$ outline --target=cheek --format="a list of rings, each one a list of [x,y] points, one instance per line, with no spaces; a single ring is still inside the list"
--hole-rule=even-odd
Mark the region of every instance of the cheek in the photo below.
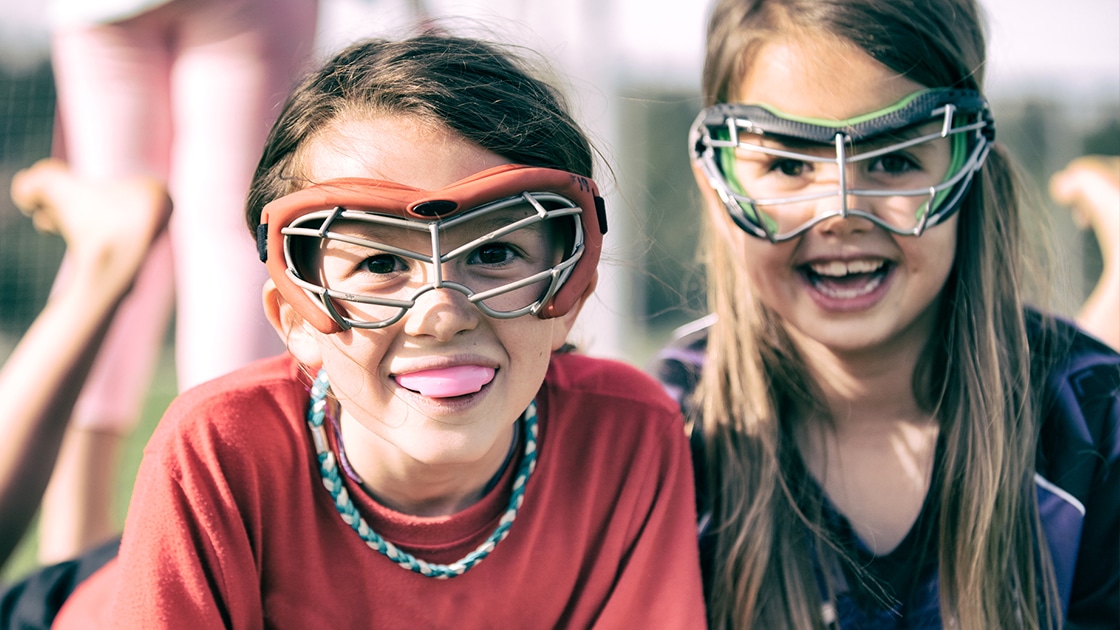
[[[507,351],[511,353],[511,358],[525,360],[537,364],[543,361],[547,362],[551,354],[555,320],[541,320],[531,316],[525,316],[511,321],[528,325],[512,326],[505,334]]]
[[[954,267],[955,255],[955,237],[948,242],[939,250],[935,264],[937,279],[937,292],[940,293],[943,289]]]
[[[922,236],[898,241],[903,249],[911,272],[927,274],[932,279],[938,279],[939,286],[943,284],[953,268],[957,245],[957,218],[955,215],[952,219],[925,232]]]
[[[739,258],[740,264],[745,265],[746,273],[752,290],[765,302],[771,302],[780,294],[792,288],[796,280],[795,271],[791,263],[794,246],[790,243],[773,244],[744,235],[740,250],[741,254]]]
[[[510,320],[506,320],[494,328],[497,339],[506,355],[508,363],[503,383],[504,392],[498,403],[503,413],[519,414],[538,392],[546,375],[552,352],[550,341],[552,329],[548,324],[554,320],[541,320],[528,316]]]
[[[360,331],[351,330],[331,335],[323,349],[323,364],[330,376],[333,388],[353,394],[364,391],[369,385],[378,381],[382,362],[388,345],[391,341],[384,331]]]
[[[533,392],[538,388],[544,376],[552,354],[554,320],[541,320],[531,316],[526,316],[503,322],[505,326],[495,332],[510,362],[511,376],[515,378],[517,383],[529,383]]]

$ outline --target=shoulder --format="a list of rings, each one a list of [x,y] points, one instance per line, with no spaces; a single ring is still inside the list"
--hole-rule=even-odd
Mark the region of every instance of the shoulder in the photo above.
[[[689,412],[689,398],[698,384],[703,367],[710,328],[716,319],[715,313],[680,327],[674,331],[671,340],[659,351],[650,367],[650,371],[657,379],[668,394],[677,401],[683,411]]]
[[[666,395],[658,383],[648,374],[626,363],[611,359],[595,358],[573,353],[561,353],[553,356],[543,385],[553,394],[560,396],[566,405],[568,400],[605,405],[636,405],[668,413],[676,413],[675,405]]]
[[[650,375],[630,365],[618,361],[573,354],[557,354],[553,358],[538,398],[540,414],[540,463],[548,468],[562,468],[561,478],[596,479],[604,492],[611,479],[628,479],[640,487],[650,481],[672,477],[687,478],[680,472],[689,467],[689,448],[685,422],[676,404]]]
[[[173,423],[196,422],[213,414],[212,421],[227,424],[235,424],[259,415],[266,409],[275,408],[286,410],[305,398],[310,385],[310,379],[300,371],[300,367],[287,354],[257,361],[233,372],[190,389],[177,396],[168,409],[165,419]]]
[[[1067,379],[1089,371],[1114,371],[1120,367],[1120,355],[1102,342],[1084,332],[1073,323],[1060,317],[1045,315],[1029,310],[1026,317],[1028,334],[1032,355],[1032,366],[1038,373],[1045,374],[1048,383]]]
[[[1087,492],[1095,478],[1107,475],[1108,467],[1116,465],[1120,453],[1120,355],[1105,345],[1064,320],[1028,313],[1028,330],[1031,345],[1033,377],[1040,387],[1039,405],[1042,422],[1039,444],[1038,472],[1077,495]]]
[[[1038,491],[1038,511],[1048,542],[1059,589],[1070,621],[1115,620],[1117,607],[1117,533],[1120,522],[1120,510],[1115,497],[1120,496],[1120,355],[1068,322],[1028,312],[1028,326],[1032,355],[1032,378],[1039,384],[1041,425],[1038,440],[1035,479]]]
[[[1113,427],[1099,426],[1093,428],[1106,430],[1116,440],[1115,422],[1120,400],[1120,354],[1065,320],[1028,313],[1028,332],[1031,348],[1032,376],[1041,388],[1041,401],[1044,417],[1059,419],[1080,419],[1092,424],[1111,423]]]
[[[546,423],[554,435],[565,434],[564,440],[575,444],[604,441],[605,436],[617,446],[628,439],[645,444],[651,448],[673,448],[666,435],[677,434],[684,438],[684,422],[676,404],[650,375],[628,364],[615,360],[589,357],[577,354],[555,354],[552,360],[541,391]]]
[[[232,571],[239,576],[251,571],[252,562],[239,544],[260,541],[268,520],[291,510],[291,506],[308,496],[314,453],[303,421],[309,395],[301,380],[300,368],[287,356],[263,360],[182,393],[170,406],[145,449],[128,509],[121,553],[130,567],[149,567],[154,558],[160,558],[158,572]],[[148,581],[128,587],[152,588]]]
[[[303,445],[302,423],[308,397],[309,381],[294,361],[285,354],[253,363],[241,369],[183,392],[170,405],[145,450],[145,457],[160,460],[170,470],[198,464],[210,466],[223,459],[246,462],[273,459],[278,462],[291,462]]]

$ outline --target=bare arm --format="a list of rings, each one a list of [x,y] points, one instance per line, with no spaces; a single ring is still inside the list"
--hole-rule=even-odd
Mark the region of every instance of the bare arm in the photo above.
[[[1120,351],[1120,157],[1086,156],[1076,159],[1052,177],[1050,183],[1051,196],[1059,204],[1071,207],[1078,224],[1093,229],[1102,253],[1103,271],[1095,287],[1075,318],[1080,326],[1114,348]]]
[[[137,178],[96,182],[75,178],[60,161],[45,161],[17,174],[12,183],[12,198],[40,230],[60,233],[68,244],[62,274],[49,300],[0,371],[0,398],[7,408],[0,421],[0,495],[0,566],[18,543],[37,508],[50,476],[71,412],[117,306],[128,291],[153,239],[164,229],[172,206],[162,186],[152,180]]]

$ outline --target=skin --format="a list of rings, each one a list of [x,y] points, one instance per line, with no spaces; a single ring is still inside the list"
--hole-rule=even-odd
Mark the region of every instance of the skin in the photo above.
[[[160,183],[143,177],[107,181],[76,178],[59,160],[44,160],[14,176],[10,192],[15,203],[43,231],[59,233],[68,243],[65,264],[70,272],[60,280],[43,311],[38,315],[0,371],[0,398],[8,402],[0,419],[0,431],[5,437],[0,443],[0,565],[18,543],[38,507],[51,474],[74,404],[118,305],[128,291],[154,239],[165,228],[172,205]]]
[[[799,238],[775,245],[737,230],[703,179],[698,179],[711,211],[723,223],[749,263],[750,291],[780,316],[824,394],[830,417],[815,417],[810,410],[801,410],[799,444],[804,460],[835,506],[847,516],[865,543],[878,554],[893,550],[911,528],[928,489],[938,429],[936,421],[919,407],[911,388],[911,378],[921,350],[933,330],[938,301],[952,266],[956,244],[956,217],[930,229],[918,238],[893,235],[864,219],[838,217],[822,221]],[[763,43],[740,77],[733,98],[739,103],[767,103],[791,115],[840,120],[881,109],[924,87],[893,72],[850,43],[827,34],[793,33]],[[885,260],[887,273],[876,286],[854,278],[855,297],[838,297],[815,286],[807,270],[877,266]],[[848,203],[872,209],[899,200],[851,198]],[[819,202],[818,213],[834,210],[835,200]]]
[[[579,308],[562,317],[548,320],[527,316],[511,319],[488,318],[457,291],[443,289],[424,293],[399,322],[380,330],[350,330],[326,336],[302,321],[269,281],[264,290],[265,311],[294,356],[307,366],[325,366],[341,408],[342,438],[353,467],[380,502],[406,514],[433,516],[455,513],[479,500],[488,481],[498,472],[512,444],[513,425],[536,394],[544,378],[552,351],[563,345]],[[303,147],[300,163],[310,182],[349,176],[382,179],[424,189],[440,188],[507,161],[434,124],[398,115],[340,117]],[[418,370],[468,364],[495,368],[495,378],[475,394],[453,398],[430,398],[400,386],[394,376]],[[331,264],[329,250],[324,253],[324,268]]]
[[[1090,295],[1077,314],[1077,324],[1120,352],[1120,157],[1091,155],[1075,159],[1050,179],[1050,194],[1056,203],[1070,207],[1078,224],[1094,231],[1102,256],[1102,274]]]

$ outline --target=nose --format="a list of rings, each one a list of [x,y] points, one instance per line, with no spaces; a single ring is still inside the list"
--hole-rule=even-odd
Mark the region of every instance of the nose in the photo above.
[[[796,218],[787,224],[787,229],[808,224],[817,232],[832,234],[837,233],[846,234],[870,230],[873,224],[865,218],[848,214],[853,210],[872,211],[867,205],[871,198],[853,195],[849,191],[860,188],[861,182],[857,169],[849,165],[842,170],[835,164],[821,164],[816,167],[813,193],[818,197],[814,200],[803,202],[796,208]]]
[[[846,236],[864,233],[871,231],[875,226],[871,221],[863,217],[857,216],[850,216],[844,217],[837,214],[825,218],[815,225],[813,229],[822,234],[834,236]]]
[[[482,315],[478,308],[467,299],[466,295],[453,287],[430,289],[417,296],[414,304],[405,315],[404,332],[409,335],[419,337],[430,337],[442,342],[449,341],[459,333],[471,330],[477,326]]]
[[[851,194],[851,190],[859,190],[865,187],[867,183],[858,162],[847,164],[841,167],[834,166],[830,169],[834,174],[834,184],[838,196],[823,200],[818,206],[817,217],[823,217],[815,227],[823,234],[844,235],[866,232],[874,228],[874,223],[866,218],[849,214],[853,209],[873,214],[875,198]],[[844,151],[844,144],[837,141],[838,151]]]
[[[820,233],[829,235],[842,236],[867,232],[874,228],[874,224],[866,218],[848,213],[854,210],[874,213],[874,209],[868,205],[874,203],[874,198],[849,194],[851,190],[860,188],[863,184],[858,168],[849,165],[842,170],[834,167],[836,174],[834,181],[836,196],[819,200],[816,215],[820,219],[813,228]]]

